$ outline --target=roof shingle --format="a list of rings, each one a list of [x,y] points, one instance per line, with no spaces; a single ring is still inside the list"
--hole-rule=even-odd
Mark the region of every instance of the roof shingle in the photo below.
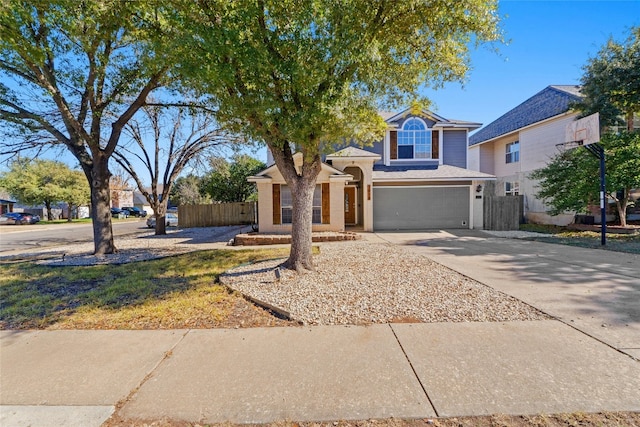
[[[486,126],[479,130],[469,137],[469,145],[472,146],[486,141],[563,113],[569,110],[572,103],[580,100],[580,87],[569,85],[552,85],[547,87]]]

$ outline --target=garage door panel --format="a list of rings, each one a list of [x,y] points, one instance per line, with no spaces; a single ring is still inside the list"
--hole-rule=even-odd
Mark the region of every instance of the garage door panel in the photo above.
[[[373,195],[374,225],[374,230],[406,230],[452,228],[468,228],[469,220],[469,187],[374,187]]]

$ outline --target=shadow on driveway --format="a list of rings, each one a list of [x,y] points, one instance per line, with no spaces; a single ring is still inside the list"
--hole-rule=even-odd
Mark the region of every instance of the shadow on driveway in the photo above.
[[[517,239],[497,238],[475,230],[447,230],[441,231],[402,233],[377,233],[378,237],[389,242],[405,246],[426,255],[436,261],[485,284],[515,297],[582,330],[616,347],[637,349],[640,356],[640,255],[622,253],[596,249],[589,249]]]

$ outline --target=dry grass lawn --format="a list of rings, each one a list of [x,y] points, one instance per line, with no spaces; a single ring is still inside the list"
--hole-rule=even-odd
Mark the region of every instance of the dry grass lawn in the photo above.
[[[167,258],[121,265],[103,265],[84,267],[49,267],[26,262],[0,266],[0,329],[162,329],[282,326],[290,324],[253,305],[218,283],[218,276],[223,272],[240,264],[287,256],[285,250],[236,250],[203,251]]]

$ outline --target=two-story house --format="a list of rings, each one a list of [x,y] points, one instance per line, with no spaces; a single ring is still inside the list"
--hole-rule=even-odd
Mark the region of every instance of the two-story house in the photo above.
[[[575,120],[578,114],[571,109],[571,104],[580,100],[579,86],[553,85],[544,89],[470,136],[469,141],[468,168],[497,176],[495,184],[486,187],[495,196],[524,195],[524,216],[528,222],[561,225],[567,225],[573,221],[573,213],[552,216],[547,213],[549,209],[542,200],[536,197],[538,182],[529,178],[530,172],[545,166],[551,158],[557,154],[559,149],[557,145],[565,142],[565,129],[567,124]]]
[[[388,125],[384,139],[364,148],[350,146],[326,156],[314,195],[313,231],[343,231],[347,226],[367,231],[380,230],[411,230],[453,228],[482,228],[482,193],[485,182],[496,178],[492,175],[468,169],[468,134],[482,125],[478,123],[447,119],[426,110],[412,115],[410,108],[398,113],[380,113]],[[291,229],[291,193],[277,167],[273,164],[248,180],[258,184],[258,221],[260,233],[288,233]],[[293,158],[301,165],[302,158],[297,154]]]

